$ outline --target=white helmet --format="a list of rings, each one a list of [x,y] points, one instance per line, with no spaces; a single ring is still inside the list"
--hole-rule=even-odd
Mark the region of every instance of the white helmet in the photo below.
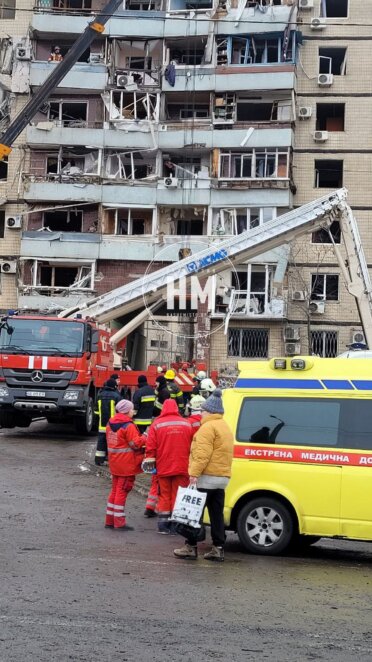
[[[209,393],[212,393],[216,388],[215,384],[213,383],[212,379],[208,378],[202,380],[200,385],[200,389],[202,392],[205,391]]]
[[[198,371],[196,375],[197,380],[200,381],[205,380],[207,376],[205,371],[201,371],[203,370],[199,371]]]

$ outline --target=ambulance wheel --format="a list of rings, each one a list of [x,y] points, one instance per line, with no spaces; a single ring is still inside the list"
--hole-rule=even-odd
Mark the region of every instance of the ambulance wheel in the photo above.
[[[294,523],[290,512],[287,507],[275,499],[263,496],[255,499],[244,506],[240,512],[237,521],[237,530],[240,541],[248,552],[256,554],[267,555],[278,555],[285,551],[289,546],[294,534]]]
[[[93,431],[94,423],[94,407],[92,398],[89,397],[87,403],[85,413],[82,417],[76,417],[75,422],[75,426],[76,432],[80,435],[89,435]]]

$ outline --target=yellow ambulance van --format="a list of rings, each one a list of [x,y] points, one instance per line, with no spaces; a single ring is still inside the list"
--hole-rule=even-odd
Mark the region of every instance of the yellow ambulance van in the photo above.
[[[324,537],[372,541],[372,364],[370,360],[347,359],[326,359],[315,357],[288,357],[263,361],[239,362],[239,376],[234,388],[224,391],[225,418],[234,432],[235,438],[232,476],[226,491],[225,508],[226,527],[237,532],[244,547],[251,553],[273,555],[282,553],[291,546],[311,544]]]

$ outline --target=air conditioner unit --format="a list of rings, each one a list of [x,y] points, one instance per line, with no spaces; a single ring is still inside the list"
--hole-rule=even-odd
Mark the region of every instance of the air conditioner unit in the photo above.
[[[314,314],[324,314],[325,310],[325,301],[323,300],[319,300],[317,301],[311,301],[309,305],[309,311]]]
[[[176,188],[178,185],[178,178],[166,177],[163,181],[165,187],[170,188]]]
[[[314,0],[299,0],[299,8],[302,9],[312,9],[314,6]]]
[[[15,55],[16,59],[24,61],[30,61],[31,59],[31,47],[29,46],[25,46],[22,44],[20,44],[16,46]]]
[[[91,53],[89,56],[89,63],[92,64],[96,64],[101,63],[101,57],[99,53]]]
[[[292,293],[292,300],[295,301],[304,301],[305,299],[305,295],[304,291],[296,290],[295,289]]]
[[[301,343],[287,342],[285,344],[285,351],[286,355],[292,356],[295,355],[299,355],[301,352]]]
[[[365,343],[365,337],[363,332],[361,331],[353,331],[351,335],[352,344],[353,343]]]
[[[159,126],[159,130],[162,131],[167,131],[168,129],[168,125],[166,124],[160,124]]]
[[[289,326],[284,329],[284,339],[287,341],[296,341],[300,340],[300,331],[298,327],[295,327]]]
[[[134,83],[134,79],[132,75],[126,74],[121,74],[116,76],[116,83],[118,87],[120,87],[124,88],[128,85],[133,85]]]
[[[298,113],[300,119],[307,119],[311,117],[312,115],[312,107],[300,107]]]
[[[20,229],[22,226],[22,217],[20,216],[6,216],[5,219],[5,224],[8,229]]]
[[[333,85],[333,74],[319,74],[318,77],[318,86],[323,87],[329,87]]]
[[[313,134],[313,138],[315,142],[326,142],[328,139],[328,131],[315,131]]]
[[[15,260],[11,260],[7,261],[0,261],[0,273],[9,274],[17,273],[16,272],[17,264]]]
[[[316,30],[324,30],[326,27],[326,22],[323,18],[317,17],[312,19],[310,25],[311,29]]]

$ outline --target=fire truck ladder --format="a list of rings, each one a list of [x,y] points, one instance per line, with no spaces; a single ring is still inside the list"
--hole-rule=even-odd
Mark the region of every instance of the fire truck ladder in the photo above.
[[[250,230],[221,242],[215,243],[202,251],[171,264],[152,273],[147,274],[133,282],[119,287],[88,302],[80,308],[75,307],[61,312],[59,317],[70,317],[77,313],[94,318],[98,321],[104,323],[135,310],[145,307],[164,296],[168,284],[174,283],[180,279],[200,274],[204,277],[215,274],[229,268],[229,263],[241,262],[292,241],[297,237],[321,228],[329,228],[334,220],[339,220],[348,208],[346,203],[347,193],[346,189],[340,189],[279,217],[257,228]]]

